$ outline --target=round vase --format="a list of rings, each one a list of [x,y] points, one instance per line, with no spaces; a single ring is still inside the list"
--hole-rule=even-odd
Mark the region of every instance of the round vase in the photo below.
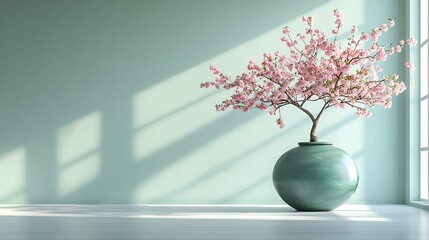
[[[356,165],[347,153],[339,148],[333,147],[331,143],[321,142],[300,142],[298,147],[292,149],[283,154],[279,159],[276,164],[273,171],[273,182],[276,190],[282,199],[289,205],[299,211],[329,211],[334,209],[346,202],[353,194],[358,186],[359,176]]]

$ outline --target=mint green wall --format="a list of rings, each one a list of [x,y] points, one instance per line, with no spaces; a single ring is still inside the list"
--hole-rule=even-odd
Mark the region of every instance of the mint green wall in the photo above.
[[[183,0],[179,1],[116,1],[112,0],[84,1],[31,1],[1,0],[0,8],[0,203],[278,203],[282,203],[271,184],[271,172],[277,157],[300,141],[306,141],[310,124],[303,114],[292,108],[283,113],[287,127],[280,131],[274,123],[275,119],[264,112],[254,111],[245,114],[231,111],[220,113],[214,111],[214,105],[228,95],[222,92],[199,89],[199,83],[213,78],[207,67],[212,64],[233,75],[245,70],[248,59],[261,60],[262,53],[286,48],[279,41],[282,27],[288,25],[293,29],[301,29],[301,16],[314,15],[316,25],[328,30],[331,26],[332,10],[337,8],[344,12],[347,27],[354,25],[366,31],[392,17],[397,17],[397,29],[386,34],[385,43],[395,42],[405,37],[404,1],[395,0],[329,1],[226,1]],[[405,97],[396,97],[392,109],[374,109],[370,119],[356,118],[353,111],[330,110],[321,120],[319,137],[349,152],[357,162],[361,173],[361,183],[351,203],[404,203],[405,134],[404,129]],[[385,65],[385,72],[395,71],[404,76],[404,55],[397,55]]]

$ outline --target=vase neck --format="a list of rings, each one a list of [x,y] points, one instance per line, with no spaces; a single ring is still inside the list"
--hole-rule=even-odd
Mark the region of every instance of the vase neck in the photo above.
[[[332,143],[328,142],[299,142],[298,145],[301,146],[314,146],[329,145],[333,145]]]

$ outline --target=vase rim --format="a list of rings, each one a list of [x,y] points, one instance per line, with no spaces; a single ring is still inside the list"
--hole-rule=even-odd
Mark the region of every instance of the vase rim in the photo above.
[[[301,146],[308,146],[323,145],[334,145],[330,142],[299,142],[298,145]]]

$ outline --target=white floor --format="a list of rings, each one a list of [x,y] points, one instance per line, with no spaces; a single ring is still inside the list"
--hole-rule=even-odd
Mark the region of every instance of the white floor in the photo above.
[[[391,239],[406,240],[410,239],[429,240],[429,211],[403,205],[346,205],[332,212],[297,212],[290,208],[284,206],[262,205],[123,205],[0,205],[0,239],[5,240],[32,239],[45,240],[56,239],[116,239],[182,239],[186,240],[201,239],[232,239],[236,240],[245,239],[279,239],[283,240],[296,239],[302,240],[313,239],[322,240]]]

